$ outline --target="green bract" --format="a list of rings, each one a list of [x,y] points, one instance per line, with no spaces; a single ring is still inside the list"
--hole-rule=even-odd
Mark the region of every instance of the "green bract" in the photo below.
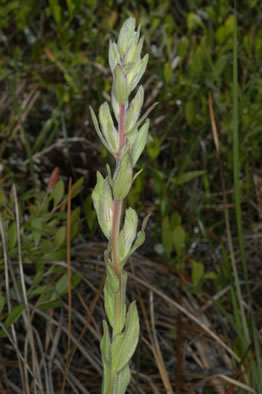
[[[117,99],[120,104],[124,104],[127,98],[128,94],[127,81],[126,76],[120,64],[117,64],[114,71],[114,80],[115,94]]]
[[[140,35],[140,27],[135,31],[136,23],[135,18],[131,17],[123,23],[117,43],[110,41],[109,46],[109,65],[112,73],[113,83],[111,94],[111,104],[117,125],[114,122],[108,102],[103,103],[99,110],[99,123],[93,110],[90,106],[91,115],[96,131],[102,143],[115,158],[116,167],[112,177],[110,168],[107,164],[107,175],[106,179],[98,171],[97,176],[97,183],[92,194],[92,198],[100,226],[109,243],[105,252],[106,276],[104,290],[106,314],[112,330],[112,337],[110,341],[109,326],[104,321],[104,335],[101,342],[101,349],[104,372],[102,394],[125,394],[130,378],[129,362],[135,350],[139,336],[139,323],[137,309],[134,301],[127,311],[125,299],[127,276],[123,269],[126,262],[130,255],[144,242],[145,236],[144,232],[148,217],[144,219],[141,230],[137,233],[138,217],[134,209],[128,208],[123,215],[123,201],[127,196],[136,177],[140,172],[134,175],[134,167],[143,151],[147,140],[149,122],[146,118],[155,104],[139,119],[140,114],[144,99],[144,91],[141,85],[132,99],[128,96],[136,87],[143,75],[148,61],[148,54],[141,59],[141,53],[144,39]],[[122,215],[125,223],[121,223]]]
[[[125,131],[127,132],[133,128],[140,114],[141,108],[143,104],[144,98],[144,91],[142,86],[140,86],[133,100],[132,100],[127,113],[125,123]]]

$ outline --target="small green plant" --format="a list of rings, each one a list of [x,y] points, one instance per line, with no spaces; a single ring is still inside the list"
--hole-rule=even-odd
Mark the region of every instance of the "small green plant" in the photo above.
[[[5,275],[6,285],[5,291],[0,294],[0,338],[8,336],[2,327],[7,330],[14,322],[18,321],[25,308],[25,303],[19,302],[19,306],[8,306],[8,285],[13,293],[16,287],[13,280],[8,282],[7,272],[13,270],[15,276],[18,271],[17,264],[19,253],[24,262],[23,266],[27,273],[31,275],[32,281],[30,286],[26,286],[26,296],[29,302],[44,310],[56,308],[64,305],[61,297],[68,292],[67,274],[65,268],[54,263],[49,266],[48,262],[66,258],[66,214],[64,210],[69,196],[65,194],[65,186],[63,180],[59,178],[57,169],[55,169],[50,178],[47,190],[39,193],[31,189],[20,195],[19,202],[16,202],[14,188],[10,193],[0,190],[0,269],[1,275]],[[71,239],[75,238],[79,231],[80,223],[80,211],[77,207],[71,214]],[[71,198],[77,197],[82,188],[83,178],[80,178],[72,187]],[[75,288],[82,279],[79,275],[73,273],[71,289]],[[16,213],[20,213],[20,220]],[[8,265],[8,260],[13,263]],[[19,208],[15,209],[16,203]],[[19,232],[17,227],[19,222]]]
[[[137,309],[135,301],[131,303],[127,312],[125,297],[126,289],[127,275],[123,269],[130,255],[144,242],[145,236],[144,232],[148,217],[144,219],[141,230],[137,233],[138,217],[134,209],[130,207],[123,213],[123,203],[129,192],[134,181],[141,171],[134,175],[133,169],[145,147],[147,139],[149,124],[148,120],[139,128],[155,105],[151,106],[147,112],[139,119],[140,113],[144,98],[143,86],[139,86],[136,94],[129,104],[129,98],[131,93],[137,86],[146,68],[148,60],[148,54],[141,59],[141,52],[144,38],[140,37],[140,27],[135,32],[136,18],[130,17],[122,26],[117,43],[110,41],[109,50],[109,63],[113,78],[111,102],[118,128],[116,130],[107,101],[101,105],[99,112],[99,123],[93,110],[90,106],[91,114],[95,128],[100,139],[103,144],[115,159],[116,167],[112,178],[109,165],[107,165],[107,175],[105,179],[99,171],[97,175],[97,183],[93,191],[92,196],[100,227],[108,240],[108,246],[105,252],[105,260],[107,273],[104,290],[106,314],[112,330],[112,336],[110,337],[108,323],[104,321],[104,333],[101,343],[101,349],[104,372],[102,394],[125,393],[130,379],[129,362],[136,348],[139,335],[139,322]],[[124,221],[122,226],[121,219],[123,214]]]

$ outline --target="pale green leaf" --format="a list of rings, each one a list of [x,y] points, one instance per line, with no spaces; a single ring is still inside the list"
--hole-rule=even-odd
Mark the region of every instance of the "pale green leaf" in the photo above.
[[[132,166],[134,167],[137,161],[142,153],[144,149],[146,144],[149,126],[149,121],[146,121],[146,122],[141,128],[137,134],[137,135],[132,151]]]
[[[128,94],[136,87],[143,75],[147,66],[149,56],[150,55],[146,54],[141,61],[138,60],[133,69],[127,74],[128,88]]]
[[[127,81],[126,77],[120,64],[117,64],[115,68],[113,84],[114,91],[117,99],[120,104],[124,104],[126,101],[128,96]]]
[[[141,52],[143,44],[144,38],[145,37],[141,37],[138,44],[139,34],[139,32],[135,34],[129,47],[125,57],[125,64],[133,63],[137,62],[140,57]],[[140,25],[138,29],[140,30]]]
[[[126,291],[127,275],[127,274],[123,269],[122,273],[121,288],[122,300],[122,307],[121,311],[122,315],[122,321],[120,329],[121,332],[123,328],[124,328],[126,316],[126,304],[125,299]]]
[[[112,152],[110,146],[108,145],[99,127],[98,121],[94,111],[93,110],[91,106],[89,106],[91,115],[95,129],[101,141],[108,151],[114,154],[113,150]]]
[[[154,104],[150,106],[150,108],[146,111],[144,115],[141,116],[141,117],[134,126],[129,132],[130,133],[135,129],[139,127],[148,116],[150,113],[155,107],[158,103],[159,102],[155,102]]]
[[[108,277],[107,277],[105,282],[104,291],[104,303],[106,312],[108,319],[109,322],[112,328],[113,328],[114,324],[114,319],[115,299],[115,294],[112,290]]]
[[[117,64],[123,65],[122,64],[120,56],[118,49],[118,47],[116,43],[113,43],[110,39],[109,46],[109,63],[112,74],[113,73]]]
[[[132,173],[133,175],[132,164],[130,158],[129,152],[127,152],[122,159],[115,178],[113,186],[113,194],[115,199],[118,200],[123,200],[127,195],[131,187],[132,183]]]
[[[138,218],[136,213],[134,209],[130,208],[128,208],[125,212],[125,220],[124,225],[120,233],[119,246],[120,259],[123,260],[128,254],[131,248],[131,247],[136,235],[136,231],[138,222]]]
[[[113,212],[113,202],[111,189],[109,183],[107,176],[104,181],[103,189],[102,194],[100,200],[100,209],[102,214],[101,221],[103,224],[103,231],[107,238],[109,238],[112,230]]]
[[[99,119],[102,129],[103,133],[108,145],[113,152],[115,153],[118,151],[119,147],[119,136],[114,126],[113,120],[110,111],[109,106],[107,102],[106,102],[100,106],[99,113]]]
[[[109,390],[110,382],[110,369],[109,365],[110,361],[110,346],[111,346],[110,342],[108,326],[106,322],[107,321],[103,321],[104,334],[100,343],[100,347],[102,356],[103,368],[103,377],[102,394],[107,394]]]
[[[130,369],[128,364],[127,364],[117,373],[116,378],[114,389],[114,394],[125,394],[129,383],[131,378]]]
[[[142,245],[145,239],[145,231],[144,231],[150,216],[150,214],[148,214],[144,219],[143,221],[141,230],[138,232],[137,237],[135,241],[133,246],[130,251],[126,257],[121,263],[123,265],[125,264],[127,260],[131,255],[133,253]]]
[[[125,130],[127,134],[130,129],[131,131],[134,125],[135,125],[140,114],[144,99],[144,91],[142,86],[140,86],[134,98],[131,102],[126,116],[125,125]]]
[[[111,231],[112,226],[113,204],[111,189],[108,182],[107,178],[104,179],[100,172],[97,172],[97,183],[92,193],[92,197],[94,205],[96,211],[99,224],[105,236],[109,239]]]
[[[121,370],[129,361],[133,355],[135,351],[137,344],[139,336],[139,320],[135,301],[131,303],[127,315],[125,329],[122,333],[117,335],[114,339],[112,343],[111,350],[111,370],[113,374],[114,374]]]
[[[123,24],[119,33],[118,40],[118,45],[121,56],[124,57],[127,51],[131,41],[134,36],[135,32],[136,21],[134,17],[129,17]]]
[[[117,292],[119,289],[120,283],[119,279],[115,273],[112,267],[112,262],[109,260],[106,267],[107,271],[107,278],[106,280],[108,281],[110,288],[111,289],[113,293],[117,293]]]

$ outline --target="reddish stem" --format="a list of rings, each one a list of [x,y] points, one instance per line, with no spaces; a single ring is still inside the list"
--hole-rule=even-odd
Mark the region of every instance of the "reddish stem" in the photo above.
[[[113,211],[112,236],[111,240],[112,242],[112,258],[113,268],[115,273],[119,279],[120,284],[119,289],[115,296],[114,326],[113,329],[113,337],[114,337],[121,332],[122,324],[122,290],[121,292],[122,285],[121,281],[122,277],[122,270],[119,253],[119,243],[120,225],[121,213],[122,215],[123,200],[114,200]],[[121,164],[120,161],[120,155],[126,141],[126,137],[124,128],[125,110],[125,105],[121,104],[120,108],[119,121],[119,150],[116,156],[116,171],[118,171]]]

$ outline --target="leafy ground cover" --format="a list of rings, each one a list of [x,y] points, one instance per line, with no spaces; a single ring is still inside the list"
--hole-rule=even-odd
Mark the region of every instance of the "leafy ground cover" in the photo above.
[[[261,4],[255,0],[237,3],[238,40],[234,39],[234,7],[226,0],[174,2],[150,0],[141,2],[51,0],[47,2],[4,0],[0,4],[0,78],[1,82],[0,111],[0,232],[0,256],[1,282],[0,305],[1,376],[0,389],[4,392],[83,393],[100,391],[102,371],[99,343],[102,335],[104,264],[103,260],[104,240],[99,230],[91,200],[97,170],[103,171],[105,161],[111,160],[106,151],[98,144],[88,108],[89,104],[96,108],[109,98],[111,82],[107,56],[109,38],[116,38],[120,25],[131,14],[135,16],[145,36],[145,51],[151,55],[144,83],[147,109],[155,101],[160,102],[151,116],[150,135],[146,151],[139,165],[143,169],[127,201],[141,216],[152,213],[147,229],[147,242],[130,261],[128,299],[138,299],[141,327],[141,337],[135,357],[131,364],[132,380],[129,390],[133,393],[201,393],[261,392],[260,342],[261,308],[261,264],[262,176],[260,163],[262,143],[261,76],[262,43]],[[218,131],[218,144],[214,142],[215,124]],[[233,56],[234,48],[239,66]]]

